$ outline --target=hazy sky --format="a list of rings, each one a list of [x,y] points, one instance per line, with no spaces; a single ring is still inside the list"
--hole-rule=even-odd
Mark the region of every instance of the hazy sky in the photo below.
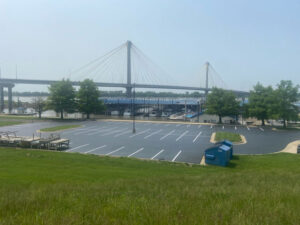
[[[150,58],[173,77],[172,84],[196,86],[201,82],[199,77],[205,62],[209,61],[225,82],[229,88],[241,90],[248,90],[257,82],[274,85],[282,79],[291,79],[295,84],[300,84],[300,0],[294,0],[191,0],[134,0],[116,0],[98,1],[84,0],[80,1],[72,0],[18,0],[0,0],[0,65],[2,72],[2,77],[15,78],[15,65],[17,65],[19,78],[54,79],[61,79],[67,76],[69,72],[102,55],[125,42],[129,39]],[[15,90],[41,90],[46,88],[19,85]]]

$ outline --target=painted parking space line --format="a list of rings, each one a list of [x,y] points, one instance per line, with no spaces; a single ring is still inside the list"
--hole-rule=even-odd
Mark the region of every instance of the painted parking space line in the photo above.
[[[235,126],[235,130],[237,130],[237,126]]]
[[[259,129],[262,131],[264,131],[264,129],[260,127]]]
[[[225,128],[223,125],[222,127],[223,131]]]
[[[107,147],[105,146],[107,145],[104,145],[102,146],[89,150],[85,152],[82,152],[86,154],[97,150],[103,148]]]
[[[82,131],[75,133],[73,134],[76,135],[92,132],[90,131],[93,131],[100,129],[98,128],[92,128],[94,129],[90,129]]]
[[[129,130],[115,135],[113,136],[115,137],[119,137],[119,136],[127,134],[132,132],[132,130]]]
[[[101,127],[105,129],[101,129],[97,131],[94,131],[90,133],[86,134],[86,135],[90,136],[95,135],[97,134],[106,132],[114,130],[119,129],[119,127],[107,127],[109,128]]]
[[[213,127],[213,125],[211,125],[210,128],[211,130]]]
[[[181,139],[184,135],[185,135],[190,131],[186,131],[180,135],[176,140],[176,142]]]
[[[90,145],[88,144],[83,144],[85,145],[81,145],[71,149],[70,149],[65,152],[69,152],[80,148]]]
[[[65,134],[69,133],[68,134],[76,132],[80,132],[88,129],[90,128],[74,128],[72,129],[63,131],[61,131]]]
[[[106,154],[104,155],[110,155],[121,150],[125,148],[125,146],[123,146],[113,151]]]
[[[194,137],[193,144],[197,139],[202,133],[202,132],[201,130],[195,138]]]
[[[144,137],[144,139],[146,139],[162,131],[162,129],[159,130],[154,132]]]
[[[140,135],[149,131],[150,129],[151,128],[147,129],[138,133],[131,135],[130,138],[134,137],[138,135]]]
[[[131,154],[127,156],[130,157],[136,154],[144,149],[145,148],[141,148]]]
[[[163,149],[160,151],[151,158],[151,160],[152,160],[159,155],[165,150]]]
[[[247,129],[249,132],[250,129],[247,125]]]
[[[167,137],[176,131],[174,130],[171,131],[159,139],[161,140],[165,139]]]
[[[125,131],[125,130],[128,131],[128,128],[123,129],[119,130],[117,127],[117,130],[113,130],[107,133],[100,135],[101,136],[107,136],[113,134],[118,133],[122,132],[121,133]]]
[[[180,150],[175,156],[172,160],[173,163],[181,153],[183,151]]]

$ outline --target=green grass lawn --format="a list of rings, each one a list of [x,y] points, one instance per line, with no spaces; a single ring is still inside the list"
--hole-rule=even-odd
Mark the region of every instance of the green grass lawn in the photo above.
[[[62,126],[58,126],[46,128],[40,129],[40,131],[45,132],[51,132],[63,130],[75,128],[81,127],[81,125],[60,125]]]
[[[76,225],[83,224],[128,224],[132,225],[149,224],[157,225],[168,224],[225,224],[236,225],[247,224],[266,225],[300,224],[300,155],[294,155],[285,153],[253,156],[235,156],[228,168],[210,166],[204,167],[197,165],[192,166],[187,164],[137,160],[129,158],[112,158],[70,153],[0,148],[0,225],[6,225],[15,224],[19,225],[52,224]]]
[[[228,132],[216,132],[215,141],[221,141],[225,139],[230,141],[233,142],[241,142],[242,140],[240,134]]]
[[[21,124],[24,122],[20,121],[16,121],[2,120],[0,118],[0,127],[4,126],[8,126]]]

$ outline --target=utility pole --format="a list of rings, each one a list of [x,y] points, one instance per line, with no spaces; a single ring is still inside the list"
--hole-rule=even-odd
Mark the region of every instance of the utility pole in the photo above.
[[[131,112],[133,117],[132,116],[133,120],[133,124],[132,133],[136,133],[135,124],[135,84],[133,84],[133,93],[132,104],[132,108]]]
[[[127,41],[126,45],[127,47],[127,84],[126,91],[127,97],[131,97],[132,92],[131,77],[131,51],[132,43],[131,41]]]

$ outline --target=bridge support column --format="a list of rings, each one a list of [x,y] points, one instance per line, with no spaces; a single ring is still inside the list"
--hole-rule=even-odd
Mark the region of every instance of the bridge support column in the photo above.
[[[130,98],[132,95],[132,87],[126,87],[126,96]]]
[[[131,48],[132,44],[131,41],[127,41],[127,84],[126,91],[127,97],[131,97],[132,96],[132,92],[131,77]]]
[[[4,87],[2,86],[0,86],[0,113],[3,113],[4,109]]]
[[[11,86],[8,86],[8,106],[9,114],[13,113],[12,112],[12,105],[13,107],[12,102],[12,91],[13,85],[9,85]]]

